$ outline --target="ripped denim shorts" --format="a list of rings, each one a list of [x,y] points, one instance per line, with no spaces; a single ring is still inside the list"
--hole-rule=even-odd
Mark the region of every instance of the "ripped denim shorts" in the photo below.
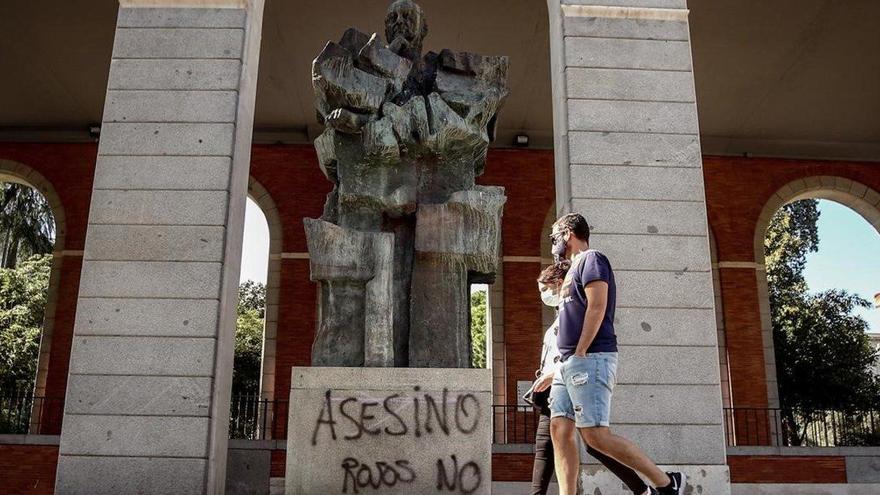
[[[601,353],[588,353],[585,357],[571,356],[559,366],[553,380],[550,395],[551,418],[564,417],[574,420],[577,428],[584,428],[610,425],[611,398],[616,381],[617,365],[617,352],[603,352]]]

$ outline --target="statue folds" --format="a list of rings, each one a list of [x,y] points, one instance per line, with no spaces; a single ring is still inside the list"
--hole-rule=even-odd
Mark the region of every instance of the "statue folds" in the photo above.
[[[371,37],[354,29],[347,30],[338,43],[329,42],[313,63],[312,74],[319,120],[327,126],[315,143],[321,169],[334,186],[320,219],[305,219],[312,280],[320,282],[319,326],[312,352],[313,366],[469,367],[471,362],[469,284],[491,282],[499,262],[500,222],[505,196],[502,187],[475,186],[475,178],[483,172],[488,146],[494,136],[497,113],[507,93],[508,59],[447,50],[422,56],[422,44],[428,29],[421,8],[410,0],[396,0],[389,8],[385,22],[387,46],[374,33]]]

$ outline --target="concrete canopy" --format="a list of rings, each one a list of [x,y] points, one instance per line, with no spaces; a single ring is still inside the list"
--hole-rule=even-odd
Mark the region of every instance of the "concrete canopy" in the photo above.
[[[845,3],[822,0],[690,0],[690,18],[703,149],[706,154],[745,154],[795,157],[880,159],[880,36],[875,25],[880,16],[880,3],[872,0],[853,0]],[[33,0],[26,2],[3,2],[0,6],[0,92],[0,140],[58,141],[87,139],[88,124],[100,123],[118,2],[114,0]],[[545,1],[465,0],[421,0],[431,29],[425,49],[451,48],[511,56],[511,95],[501,115],[498,146],[510,146],[515,133],[529,133],[534,147],[552,147],[552,126],[547,7]],[[317,126],[312,105],[310,62],[327,40],[336,40],[349,25],[367,32],[381,30],[387,0],[268,0],[266,11],[255,123],[257,142],[308,142]]]

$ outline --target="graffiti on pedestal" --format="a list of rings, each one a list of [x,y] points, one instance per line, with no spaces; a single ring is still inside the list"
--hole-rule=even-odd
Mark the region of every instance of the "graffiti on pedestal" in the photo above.
[[[376,397],[367,397],[336,393],[331,389],[326,390],[311,436],[311,447],[322,449],[336,449],[350,453],[363,438],[385,437],[424,444],[423,454],[437,448],[434,438],[474,434],[485,417],[480,402],[473,393],[451,393],[447,388],[438,393],[424,392],[416,385],[411,394],[391,393]],[[408,458],[393,458],[395,442],[380,442],[387,447],[388,458],[365,458],[347,454],[339,465],[340,492],[356,494],[412,484],[424,476],[432,476],[437,493],[459,493],[467,495],[475,492],[483,485],[483,474],[479,463],[449,452],[437,454],[431,473],[418,472],[428,468],[422,456],[419,464]]]

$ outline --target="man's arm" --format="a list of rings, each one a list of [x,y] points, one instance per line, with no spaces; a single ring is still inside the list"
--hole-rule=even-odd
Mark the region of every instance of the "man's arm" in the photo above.
[[[587,302],[587,307],[583,325],[581,335],[574,354],[578,356],[585,356],[591,344],[598,332],[604,317],[607,304],[608,288],[607,282],[600,280],[594,280],[584,286]]]

